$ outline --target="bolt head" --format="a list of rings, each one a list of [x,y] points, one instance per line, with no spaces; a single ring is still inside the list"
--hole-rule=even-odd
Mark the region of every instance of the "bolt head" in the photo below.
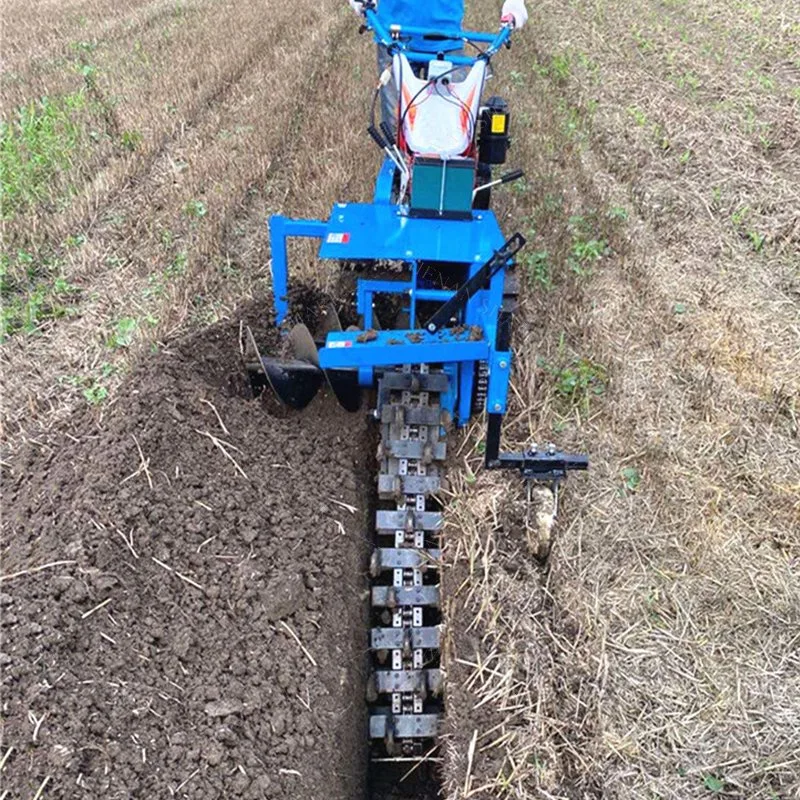
[[[502,369],[506,369],[508,366],[508,362],[505,360],[501,360],[499,363],[499,367]]]
[[[502,407],[501,403],[498,402],[494,404],[494,411],[498,412],[501,411]]]

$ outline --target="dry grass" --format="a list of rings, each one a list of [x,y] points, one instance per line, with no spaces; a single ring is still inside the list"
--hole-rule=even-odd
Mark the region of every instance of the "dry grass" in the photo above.
[[[189,326],[205,324],[227,314],[243,299],[267,288],[266,217],[272,209],[323,215],[339,188],[367,183],[353,156],[349,161],[318,156],[357,136],[357,127],[341,132],[340,109],[353,101],[353,88],[347,80],[369,57],[352,35],[347,9],[332,1],[304,7],[304,32],[296,24],[296,9],[278,8],[268,14],[261,3],[132,4],[118,8],[116,19],[106,14],[98,28],[82,26],[81,40],[92,44],[81,56],[92,61],[96,95],[113,99],[113,130],[105,130],[96,148],[69,171],[74,191],[67,201],[33,206],[5,224],[4,237],[8,251],[25,250],[80,291],[80,301],[67,319],[44,319],[33,336],[14,336],[3,348],[7,382],[3,421],[12,440],[27,425],[64,417],[86,389],[97,385],[112,388],[133,357]],[[43,76],[32,68],[30,81],[23,75],[5,89],[9,109],[52,80],[52,93],[80,90],[82,78],[73,70],[69,87],[57,69]],[[110,346],[120,322],[136,327],[125,348]],[[133,152],[119,144],[124,133],[136,133]],[[120,29],[140,34],[119,44]],[[70,41],[53,47],[72,54]],[[322,102],[325,114],[307,113]]]
[[[527,170],[531,190],[506,202],[509,218],[538,232],[533,247],[548,254],[553,287],[531,280],[522,323],[518,327],[513,440],[552,440],[592,452],[592,472],[569,482],[550,558],[539,568],[526,552],[525,521],[512,481],[480,473],[450,507],[448,588],[457,599],[450,607],[449,708],[459,707],[448,741],[448,797],[789,798],[800,794],[800,664],[798,645],[800,497],[797,404],[800,376],[797,102],[797,8],[700,3],[643,3],[540,3],[523,41],[514,46],[514,75],[505,85],[517,115],[515,160]],[[603,394],[564,397],[556,376],[577,358],[605,367],[610,381]],[[569,270],[577,215],[613,249],[584,277]],[[469,745],[475,730],[486,746],[473,757],[467,778]]]
[[[592,453],[592,471],[569,482],[546,565],[528,554],[524,497],[516,478],[480,473],[479,425],[461,443],[448,513],[448,730],[445,771],[448,797],[793,798],[800,792],[800,662],[798,645],[800,496],[797,398],[800,393],[798,131],[797,3],[542,1],[512,50],[498,58],[494,91],[509,96],[517,134],[511,158],[529,174],[522,191],[509,189],[498,201],[505,227],[536,232],[528,251],[540,255],[522,264],[525,298],[516,341],[517,360],[508,444],[547,440]],[[5,114],[36,95],[91,91],[97,139],[58,183],[61,194],[4,224],[4,250],[32,252],[46,282],[58,275],[80,288],[75,315],[43,320],[34,335],[17,334],[3,346],[5,438],[12,448],[30,427],[59,422],[93,386],[111,391],[131,362],[179,331],[228,315],[245,298],[267,289],[267,214],[324,215],[333,200],[368,198],[377,158],[361,129],[375,56],[340,0],[293,4],[75,0],[54,5],[7,3],[2,89]],[[298,272],[325,285],[333,279],[302,250]],[[609,254],[580,259],[589,242],[608,244]],[[476,11],[475,25],[494,24],[494,10]],[[133,335],[119,344],[122,320],[135,320]],[[91,84],[79,70],[93,67]]]

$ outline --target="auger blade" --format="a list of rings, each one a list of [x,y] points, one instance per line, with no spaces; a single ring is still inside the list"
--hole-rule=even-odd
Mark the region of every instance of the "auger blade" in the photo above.
[[[261,363],[270,386],[281,402],[295,409],[301,409],[307,406],[314,397],[319,389],[323,379],[322,371],[316,366],[300,359],[284,360],[271,357],[262,357]]]
[[[327,382],[341,406],[348,412],[355,412],[361,408],[362,394],[359,384],[357,369],[329,369],[324,371]],[[322,323],[320,327],[320,332],[324,340],[329,332],[342,330],[341,322],[334,305],[330,303],[324,310]]]
[[[318,327],[318,331],[323,341],[328,333],[342,331],[341,321],[333,303],[328,303],[322,311],[322,318]]]
[[[307,328],[303,325],[298,325],[289,332],[288,337],[291,358],[265,357],[261,355],[251,330],[247,327],[247,339],[245,345],[245,360],[254,394],[259,395],[268,385],[282,403],[294,409],[301,409],[308,405],[316,394],[323,381],[323,374],[318,365],[317,349]]]
[[[289,344],[290,350],[295,359],[314,365],[315,367],[319,367],[319,358],[317,346],[312,335],[306,325],[299,323],[294,326],[289,332],[287,337]]]
[[[329,369],[324,371],[326,380],[341,406],[348,412],[355,412],[361,408],[362,398],[362,392],[359,383],[357,369]]]

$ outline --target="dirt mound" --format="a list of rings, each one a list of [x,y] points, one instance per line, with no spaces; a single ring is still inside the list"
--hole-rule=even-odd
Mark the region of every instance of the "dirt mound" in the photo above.
[[[346,415],[329,396],[320,396],[300,415],[249,398],[240,372],[239,325],[230,323],[212,328],[152,358],[133,373],[103,418],[88,410],[76,416],[70,430],[45,437],[13,459],[4,489],[2,624],[4,786],[15,796],[33,796],[46,781],[46,797],[352,798],[364,793],[366,742],[363,669],[367,627],[364,568],[367,545],[368,432],[363,414]]]

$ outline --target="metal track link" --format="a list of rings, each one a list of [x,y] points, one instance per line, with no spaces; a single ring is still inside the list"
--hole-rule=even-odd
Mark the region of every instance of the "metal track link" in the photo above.
[[[373,626],[371,633],[372,672],[367,691],[370,708],[370,731],[373,758],[424,758],[435,745],[441,721],[443,676],[440,667],[440,599],[439,576],[441,512],[433,496],[441,484],[447,447],[443,437],[448,415],[442,413],[440,399],[450,385],[446,373],[429,370],[426,365],[406,366],[386,374],[379,380],[377,417],[381,424],[378,485],[380,504],[376,513],[375,546],[370,565]]]

